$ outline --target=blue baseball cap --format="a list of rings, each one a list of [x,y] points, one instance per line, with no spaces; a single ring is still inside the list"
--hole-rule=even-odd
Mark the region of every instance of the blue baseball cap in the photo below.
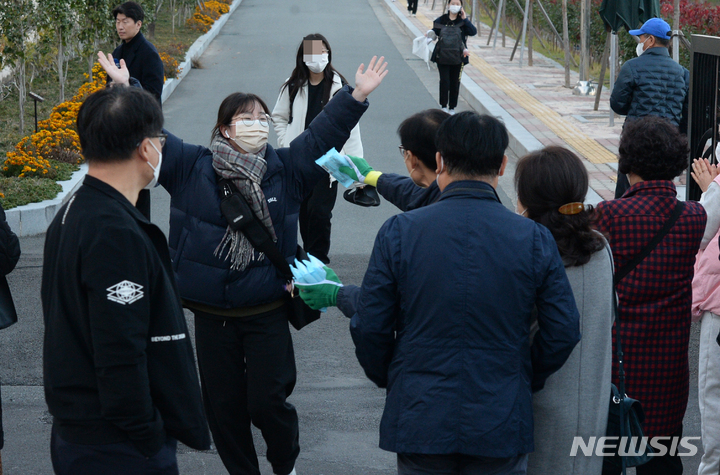
[[[664,39],[671,39],[672,30],[669,24],[660,18],[651,18],[643,24],[641,28],[636,30],[629,30],[629,35],[638,36],[645,34],[652,35]]]

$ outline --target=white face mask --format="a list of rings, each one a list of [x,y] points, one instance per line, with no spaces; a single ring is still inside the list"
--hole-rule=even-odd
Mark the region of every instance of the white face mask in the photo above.
[[[269,125],[264,126],[257,120],[255,120],[252,125],[248,126],[243,123],[243,121],[239,121],[235,124],[236,130],[236,135],[234,139],[235,143],[241,148],[247,152],[254,154],[258,152],[267,144],[268,138]]]
[[[459,5],[450,5],[449,8],[450,13],[454,14],[458,14],[460,12],[461,8],[461,6]]]
[[[720,159],[720,142],[718,142],[715,149],[715,156],[716,160],[719,159]]]
[[[328,53],[323,53],[318,55],[317,54],[307,55],[303,57],[305,64],[311,72],[315,73],[319,73],[323,72],[329,62],[328,57],[329,57]]]
[[[145,163],[153,169],[153,177],[149,183],[143,189],[150,189],[154,188],[157,184],[160,174],[161,167],[162,161],[162,152],[159,150],[157,148],[151,140],[150,142],[151,146],[158,152],[158,161],[157,166],[153,167],[153,166],[149,161]]]
[[[641,42],[637,44],[636,49],[636,54],[638,57],[642,55],[644,51],[644,43],[646,42]],[[648,39],[644,40],[647,41],[647,40]]]

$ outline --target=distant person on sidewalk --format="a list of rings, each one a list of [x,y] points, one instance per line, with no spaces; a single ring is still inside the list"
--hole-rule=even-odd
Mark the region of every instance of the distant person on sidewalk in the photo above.
[[[622,67],[610,97],[610,104],[613,111],[618,114],[627,116],[628,121],[651,115],[665,118],[680,129],[681,133],[687,133],[689,77],[689,71],[670,58],[668,48],[671,38],[672,30],[668,23],[659,18],[652,18],[645,22],[640,29],[628,31],[630,34],[638,37],[637,53],[638,57],[627,61]],[[630,186],[628,178],[618,171],[615,199],[621,197]]]
[[[77,129],[83,153],[89,168],[82,186],[60,210],[46,232],[41,294],[45,329],[43,351],[43,373],[46,403],[53,418],[51,454],[54,471],[59,475],[99,474],[110,475],[177,474],[176,441],[199,450],[210,449],[210,440],[189,333],[173,273],[173,266],[164,233],[139,213],[134,204],[141,189],[155,185],[160,175],[164,141],[162,111],[153,96],[137,88],[109,87],[95,93],[86,99],[78,113]]]
[[[544,226],[511,212],[501,204],[495,190],[507,164],[508,134],[503,124],[493,117],[466,111],[444,121],[437,132],[436,175],[442,195],[436,203],[391,217],[379,230],[362,287],[342,287],[335,273],[325,266],[330,282],[301,287],[301,296],[312,308],[338,306],[348,318],[358,360],[370,380],[388,392],[380,427],[380,448],[397,453],[399,475],[442,474],[472,474],[525,475],[528,454],[534,450],[533,435],[532,393],[542,389],[548,377],[562,366],[580,339],[578,310],[555,240]],[[537,321],[538,331],[529,345],[532,321]]]
[[[407,5],[408,11],[412,17],[416,16],[418,5],[418,0],[407,0]]]
[[[11,272],[15,267],[19,259],[21,252],[18,238],[10,228],[6,220],[4,209],[0,205],[0,278],[5,279],[5,276]],[[0,397],[0,450],[2,450],[4,445],[4,437],[2,415],[2,402]],[[12,305],[14,309],[13,301],[8,302],[0,302],[0,305]],[[2,475],[2,460],[0,456],[0,475]],[[0,298],[12,298],[8,293],[7,295]],[[8,322],[1,322],[3,329]]]
[[[693,163],[692,176],[703,193],[700,200],[707,213],[707,223],[701,245],[695,263],[695,273],[693,281],[693,296],[692,313],[694,322],[701,321],[699,349],[698,380],[698,403],[700,411],[702,444],[704,449],[697,475],[717,475],[720,471],[720,347],[716,342],[720,329],[720,261],[717,257],[720,253],[720,180],[717,167],[702,159],[696,159]]]
[[[613,252],[615,268],[621,270],[631,264],[675,214],[679,216],[666,235],[649,254],[617,283],[618,307],[624,357],[625,385],[627,395],[640,401],[644,412],[643,432],[648,438],[665,437],[660,443],[670,448],[673,443],[671,437],[681,437],[689,392],[689,371],[688,352],[691,322],[692,286],[695,259],[706,227],[706,212],[699,203],[693,201],[679,202],[673,179],[686,169],[689,152],[687,137],[679,133],[678,128],[665,118],[648,116],[625,123],[619,145],[619,172],[628,175],[631,186],[622,198],[599,203],[596,208],[598,215],[596,227],[607,238]],[[638,475],[678,475],[683,473],[682,456],[670,455],[668,450],[665,455],[651,457],[650,462],[635,468]],[[618,359],[613,354],[613,383],[618,385]],[[604,475],[618,475],[618,470],[604,470]]]
[[[332,50],[327,39],[318,32],[304,37],[297,51],[296,58],[296,65],[290,76],[281,88],[280,93],[272,113],[273,126],[278,136],[278,148],[289,147],[291,142],[304,131],[323,109],[332,97],[348,82],[332,65]],[[331,242],[331,225],[332,211],[335,205],[338,189],[338,182],[327,175],[317,183],[310,195],[303,202],[300,209],[299,226],[304,250],[325,263],[329,263],[329,253]],[[343,146],[341,153],[360,157],[364,156],[359,124],[353,128],[347,141]]]
[[[439,96],[439,102],[443,111],[454,114],[457,106],[463,66],[469,62],[469,51],[467,47],[467,37],[477,35],[477,30],[465,13],[461,0],[450,0],[448,4],[448,12],[435,20],[431,31],[436,35],[438,39],[431,58],[437,65],[440,77]]]

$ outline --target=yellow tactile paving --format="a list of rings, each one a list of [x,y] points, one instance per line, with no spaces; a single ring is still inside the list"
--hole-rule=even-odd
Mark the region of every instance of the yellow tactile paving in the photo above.
[[[573,148],[577,152],[592,163],[613,163],[617,161],[616,156],[606,148],[563,119],[561,115],[542,103],[501,73],[497,69],[475,54],[470,54],[470,63],[518,104],[532,114],[560,138]],[[426,17],[415,17],[428,28],[432,28],[432,21]]]

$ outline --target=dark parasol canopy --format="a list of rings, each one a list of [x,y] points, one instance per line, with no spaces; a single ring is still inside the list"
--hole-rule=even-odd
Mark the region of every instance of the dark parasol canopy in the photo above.
[[[618,32],[623,26],[628,30],[636,29],[643,23],[651,18],[660,16],[660,11],[659,0],[603,0],[599,10],[600,15],[607,28],[614,32]]]

